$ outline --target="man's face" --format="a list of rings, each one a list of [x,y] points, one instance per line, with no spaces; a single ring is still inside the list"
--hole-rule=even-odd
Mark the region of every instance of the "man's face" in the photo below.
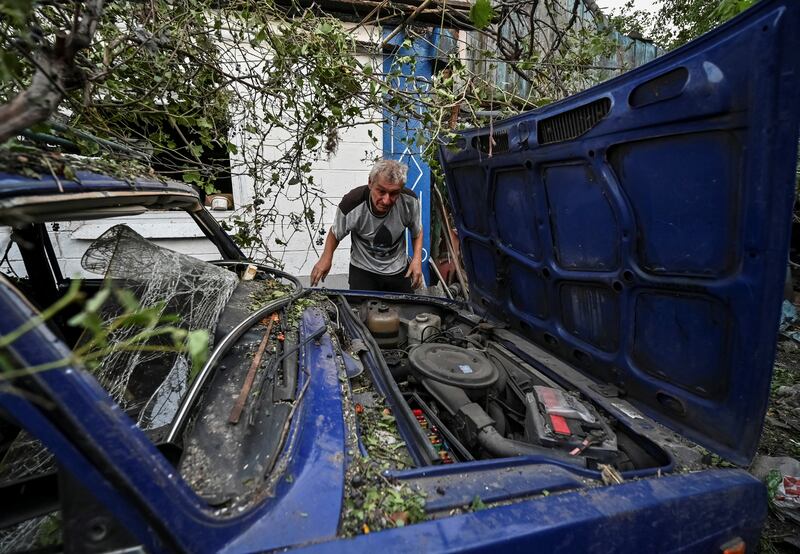
[[[403,187],[403,183],[392,183],[382,176],[378,176],[369,183],[370,195],[373,207],[376,213],[381,215],[387,213],[398,199]]]

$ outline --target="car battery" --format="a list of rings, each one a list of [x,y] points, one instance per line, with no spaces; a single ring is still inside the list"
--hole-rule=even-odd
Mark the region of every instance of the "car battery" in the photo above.
[[[559,389],[543,386],[534,386],[533,391],[525,394],[526,411],[525,428],[526,438],[529,442],[569,451],[572,455],[582,455],[602,461],[615,458],[617,450],[616,435],[591,405],[582,402],[574,395]]]

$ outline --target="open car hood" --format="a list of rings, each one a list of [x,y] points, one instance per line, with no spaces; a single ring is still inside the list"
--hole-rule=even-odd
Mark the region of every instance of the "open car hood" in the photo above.
[[[647,415],[734,462],[746,465],[756,450],[767,402],[788,252],[797,156],[800,29],[800,4],[787,0],[763,2],[711,33],[651,63],[556,104],[481,129],[461,132],[456,147],[441,148],[441,155],[470,282],[471,302],[567,360],[587,375],[604,384],[608,394],[624,394]]]

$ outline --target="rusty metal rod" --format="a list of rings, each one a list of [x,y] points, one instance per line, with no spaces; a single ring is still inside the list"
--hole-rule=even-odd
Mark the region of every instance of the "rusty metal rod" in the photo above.
[[[260,364],[271,334],[273,323],[276,315],[274,312],[269,318],[266,332],[257,350],[247,373],[245,380],[238,397],[230,413],[228,421],[231,424],[236,424],[239,420],[254,381],[256,372]]]

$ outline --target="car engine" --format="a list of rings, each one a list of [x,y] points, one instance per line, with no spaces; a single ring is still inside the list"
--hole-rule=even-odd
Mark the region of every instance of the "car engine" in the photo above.
[[[567,390],[490,338],[488,330],[453,321],[445,323],[437,313],[420,312],[403,318],[402,310],[385,302],[371,300],[359,308],[361,317],[380,346],[385,361],[405,400],[439,454],[442,463],[517,456],[538,456],[582,467],[595,467],[599,464],[610,464],[623,471],[648,464],[652,461],[644,450],[614,428],[614,419],[604,415],[579,393]]]

